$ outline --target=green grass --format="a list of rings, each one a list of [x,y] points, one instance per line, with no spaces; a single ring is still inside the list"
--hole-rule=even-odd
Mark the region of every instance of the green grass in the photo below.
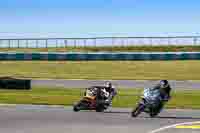
[[[0,90],[0,103],[17,104],[32,104],[57,105],[70,105],[75,101],[79,99],[80,99],[82,92],[80,89],[62,89],[56,88],[56,89],[38,88],[34,88],[34,89],[26,91],[27,90],[21,90],[23,91],[17,90]]]
[[[0,52],[6,52],[10,51],[15,52],[67,52],[71,51],[76,52],[92,52],[107,51],[118,52],[116,51],[127,52],[150,52],[154,51],[161,52],[178,51],[200,51],[200,46],[191,46],[187,45],[189,46],[112,46],[111,48],[111,46],[91,47],[75,47],[57,48],[0,48]]]
[[[82,62],[74,61],[54,61],[50,62],[46,61],[0,61],[0,74],[2,77],[5,76],[19,77],[36,78],[73,79],[126,79],[149,80],[169,79],[174,80],[200,80],[200,61],[194,61],[80,61]]]
[[[84,89],[77,89],[51,88],[35,88],[33,89],[28,91],[10,90],[0,90],[0,103],[17,104],[33,104],[52,105],[73,105],[73,104],[81,99]],[[200,109],[200,104],[199,99],[200,95],[200,91],[174,91],[172,94],[172,98],[170,102],[167,104],[167,108],[183,108]],[[140,94],[142,93],[142,89],[120,89],[117,96],[115,98],[113,102],[113,106],[116,107],[134,107],[140,98]]]

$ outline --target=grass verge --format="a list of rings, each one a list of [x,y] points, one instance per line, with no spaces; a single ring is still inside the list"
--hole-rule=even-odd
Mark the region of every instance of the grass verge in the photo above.
[[[151,51],[158,52],[167,52],[171,51],[175,52],[180,51],[200,51],[200,46],[193,46],[189,45],[185,46],[174,46],[170,45],[172,46],[102,46],[96,47],[92,46],[80,47],[73,47],[57,48],[0,48],[0,51],[3,52],[70,52],[99,52],[103,51],[118,52],[118,51],[123,52],[153,52]]]
[[[74,89],[54,88],[55,89],[49,88],[32,88],[34,89],[28,91],[10,90],[0,90],[0,103],[13,104],[32,104],[53,105],[73,105],[73,103],[79,101],[82,96],[84,89]],[[176,91],[172,92],[172,97],[171,101],[167,104],[166,108],[179,108],[196,109],[200,109],[200,101],[199,103],[200,91],[198,90],[196,91]],[[113,106],[116,107],[134,107],[139,99],[140,99],[140,94],[142,93],[142,89],[120,89],[118,93],[120,93],[115,98],[113,102]]]
[[[149,80],[169,79],[174,80],[200,80],[200,61],[196,60],[197,61],[54,61],[50,62],[46,61],[0,61],[0,74],[2,77],[5,76],[19,77],[36,78],[69,79],[126,79]]]

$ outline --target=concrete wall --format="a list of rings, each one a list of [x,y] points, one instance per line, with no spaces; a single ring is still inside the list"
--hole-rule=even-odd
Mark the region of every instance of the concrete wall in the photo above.
[[[107,53],[102,53],[104,52],[98,53],[51,53],[53,52],[47,53],[11,53],[1,52],[0,55],[0,60],[51,60],[70,60],[74,61],[83,60],[126,60],[199,60],[200,58],[200,52],[137,52],[127,52]]]

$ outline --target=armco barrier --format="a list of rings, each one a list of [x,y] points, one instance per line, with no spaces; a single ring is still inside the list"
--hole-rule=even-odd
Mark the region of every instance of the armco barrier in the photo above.
[[[0,89],[9,89],[24,90],[30,90],[31,88],[31,80],[29,79],[18,79],[7,77],[2,77],[4,78],[0,78]]]
[[[69,53],[52,53],[54,52],[46,53],[9,53],[1,52],[0,55],[0,60],[47,60],[51,61],[60,60],[66,60],[77,61],[84,60],[88,61],[95,60],[138,60],[199,60],[200,58],[200,52],[122,52],[110,53],[106,52],[96,53],[73,53],[75,52]]]

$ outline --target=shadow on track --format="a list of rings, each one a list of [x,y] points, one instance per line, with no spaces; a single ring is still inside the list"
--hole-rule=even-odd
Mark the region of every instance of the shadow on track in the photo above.
[[[104,113],[117,114],[130,114],[130,112],[126,111],[106,111],[108,112],[105,111]]]

